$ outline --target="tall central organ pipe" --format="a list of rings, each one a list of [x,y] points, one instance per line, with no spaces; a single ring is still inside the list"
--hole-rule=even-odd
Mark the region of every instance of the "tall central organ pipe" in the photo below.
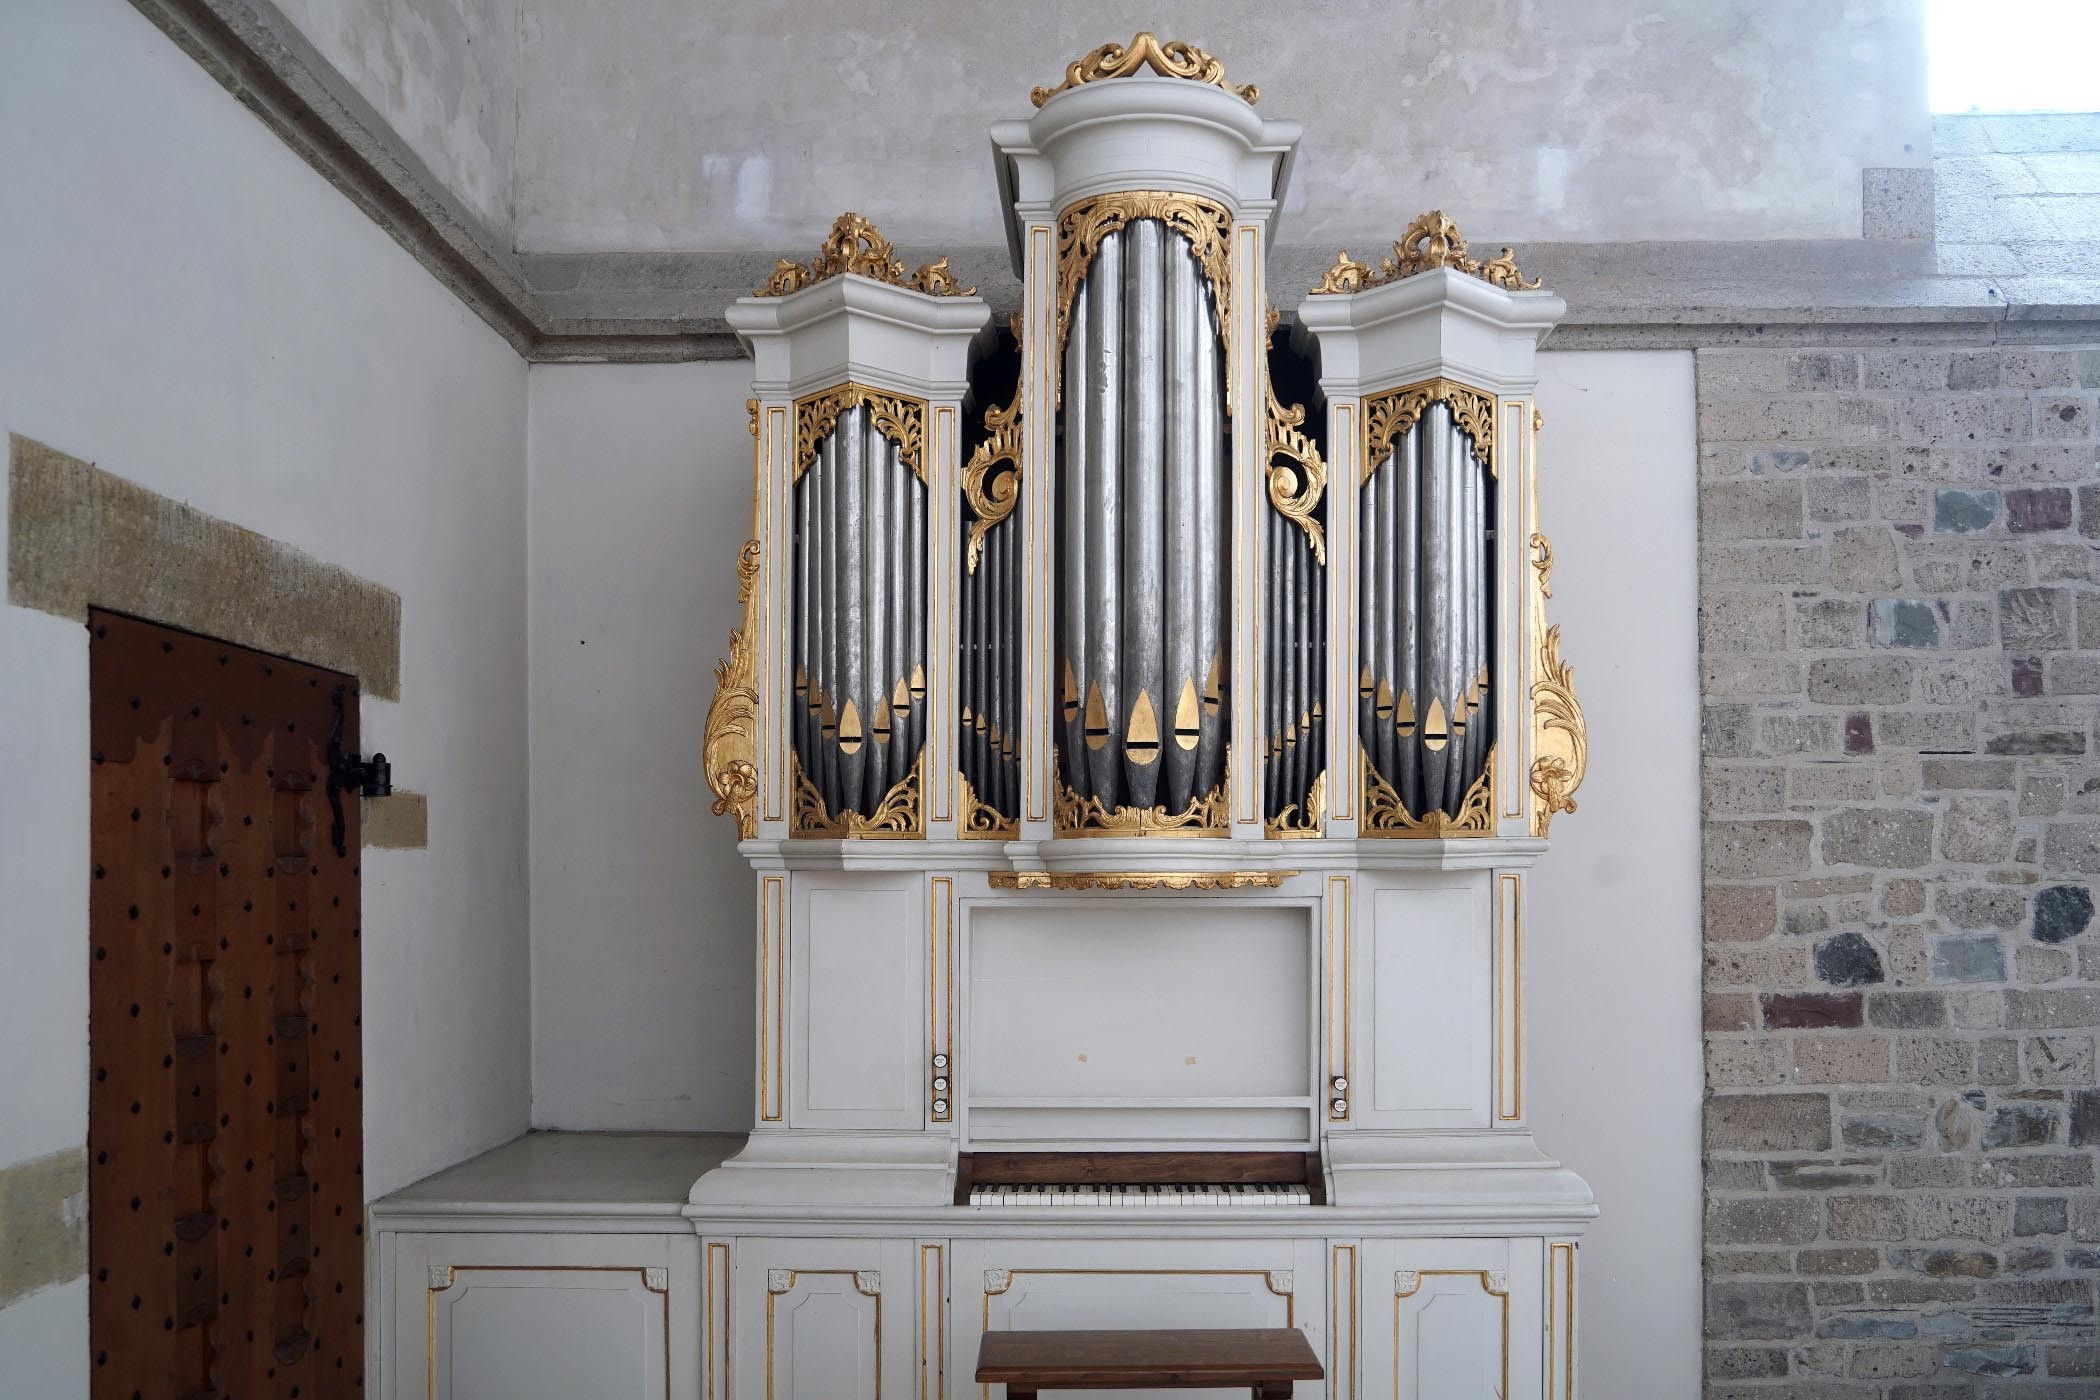
[[[1140,219],[1104,236],[1074,295],[1064,351],[1059,485],[1059,747],[1062,780],[1080,799],[1097,799],[1106,814],[1122,806],[1181,814],[1222,785],[1229,724],[1225,615],[1230,596],[1227,553],[1228,469],[1222,356],[1213,294],[1187,239],[1157,219]]]

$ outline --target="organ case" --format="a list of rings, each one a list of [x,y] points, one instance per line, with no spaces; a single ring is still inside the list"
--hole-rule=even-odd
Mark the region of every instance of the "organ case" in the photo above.
[[[742,1153],[695,1184],[688,1213],[714,1250],[775,1282],[844,1269],[866,1299],[911,1248],[940,1265],[913,1305],[954,1329],[918,1343],[954,1395],[977,1325],[1307,1325],[1339,1374],[1422,1395],[1572,1396],[1573,1257],[1593,1204],[1582,1180],[1538,1151],[1525,1118],[1521,991],[1526,876],[1587,764],[1582,716],[1545,611],[1552,559],[1536,514],[1536,348],[1564,308],[1503,256],[1479,259],[1441,213],[1415,221],[1378,268],[1342,256],[1285,323],[1272,305],[1263,264],[1299,137],[1201,50],[1144,36],[1087,54],[991,138],[1021,303],[1006,340],[941,259],[911,272],[864,217],[844,215],[812,263],[787,262],[729,317],[754,354],[755,537],[740,559],[743,605],[702,751],[718,811],[735,816],[757,888],[755,1129]],[[1229,1301],[1083,1281],[1206,1276],[1264,1279]],[[1456,1370],[1408,1372],[1401,1333],[1435,1317],[1464,1333],[1431,1348]],[[1392,1341],[1341,1319],[1393,1307]]]

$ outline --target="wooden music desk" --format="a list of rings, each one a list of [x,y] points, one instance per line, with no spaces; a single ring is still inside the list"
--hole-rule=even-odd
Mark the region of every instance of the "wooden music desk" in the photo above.
[[[1295,1381],[1323,1379],[1323,1368],[1303,1334],[1294,1328],[1268,1329],[1000,1331],[983,1334],[975,1379],[980,1383],[1004,1383],[1009,1400],[1034,1400],[1040,1390],[1151,1388],[1245,1388],[1264,1400],[1283,1400],[1292,1395]]]

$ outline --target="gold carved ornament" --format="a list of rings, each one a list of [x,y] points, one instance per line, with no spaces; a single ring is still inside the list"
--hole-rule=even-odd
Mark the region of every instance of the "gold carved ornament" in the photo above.
[[[793,793],[792,834],[799,837],[902,839],[915,838],[923,835],[921,792],[925,753],[923,746],[909,772],[892,786],[872,815],[851,811],[832,817],[821,795],[802,768],[798,756],[790,754]]]
[[[1384,462],[1397,438],[1417,423],[1430,404],[1441,402],[1449,406],[1455,424],[1473,440],[1476,451],[1492,478],[1498,474],[1495,447],[1495,396],[1448,379],[1437,378],[1384,393],[1364,400],[1365,452],[1358,486],[1367,481]]]
[[[995,808],[981,801],[968,777],[958,772],[960,818],[959,833],[963,839],[994,840],[1009,840],[1019,835],[1019,820],[1006,817]]]
[[[995,889],[1075,891],[1209,890],[1274,889],[1299,872],[1292,870],[1248,870],[1177,872],[1119,872],[988,871],[988,884]]]
[[[1260,93],[1254,84],[1235,88],[1226,82],[1222,63],[1209,53],[1181,40],[1160,42],[1151,31],[1141,31],[1127,45],[1105,44],[1069,64],[1062,84],[1055,88],[1035,87],[1031,92],[1031,102],[1038,109],[1055,95],[1090,82],[1133,76],[1146,67],[1162,77],[1184,79],[1220,88],[1254,105]]]
[[[1073,299],[1104,238],[1136,220],[1156,219],[1187,239],[1211,289],[1221,347],[1229,365],[1231,350],[1230,301],[1231,285],[1230,266],[1231,216],[1221,205],[1197,196],[1165,191],[1130,191],[1107,194],[1079,202],[1064,212],[1058,225],[1055,344],[1056,364],[1062,365]],[[1229,413],[1231,376],[1227,375]]]
[[[1542,285],[1538,279],[1524,280],[1517,266],[1512,248],[1504,247],[1499,257],[1485,261],[1467,256],[1467,244],[1454,221],[1440,209],[1416,217],[1375,272],[1367,264],[1352,260],[1344,249],[1312,290],[1312,294],[1347,294],[1390,283],[1428,270],[1446,268],[1473,276],[1507,290],[1536,290]]]
[[[1302,404],[1284,407],[1274,392],[1273,382],[1265,371],[1267,489],[1272,508],[1304,529],[1316,561],[1323,567],[1326,563],[1324,529],[1316,515],[1326,487],[1327,469],[1312,438],[1301,429],[1307,412]],[[1267,329],[1271,343],[1277,322],[1275,309],[1272,305]]]
[[[1110,809],[1096,796],[1081,797],[1064,782],[1058,748],[1053,744],[1052,761],[1059,774],[1055,783],[1054,822],[1058,836],[1146,836],[1167,835],[1195,837],[1224,835],[1230,826],[1230,764],[1219,784],[1207,794],[1193,796],[1188,806],[1178,813],[1169,813],[1163,805],[1146,808],[1120,806]]]
[[[1533,709],[1533,761],[1527,778],[1535,801],[1531,818],[1532,835],[1546,837],[1554,814],[1578,810],[1573,794],[1586,776],[1587,756],[1586,721],[1573,687],[1572,668],[1560,656],[1560,627],[1545,625],[1544,601],[1551,597],[1552,550],[1545,536],[1536,532],[1530,538],[1536,582],[1533,607],[1535,634],[1540,636],[1538,677],[1529,688]]]
[[[1379,773],[1368,752],[1359,748],[1365,798],[1362,830],[1366,836],[1423,838],[1488,834],[1494,831],[1493,796],[1497,749],[1491,746],[1481,772],[1467,792],[1455,817],[1438,807],[1418,819],[1408,812],[1396,789]]]
[[[1324,768],[1309,788],[1302,807],[1298,804],[1288,805],[1266,824],[1266,835],[1273,839],[1316,837],[1322,834],[1326,806],[1327,774]]]
[[[740,549],[737,562],[738,600],[743,609],[742,625],[731,630],[728,656],[715,664],[717,688],[707,715],[703,741],[703,766],[715,798],[712,809],[717,815],[734,815],[741,839],[751,839],[756,835],[758,786],[756,760],[758,694],[753,643],[758,630],[755,585],[762,555],[758,539],[751,539]]]
[[[1019,501],[1022,440],[1020,424],[1020,392],[1018,388],[1013,399],[1005,408],[987,407],[983,418],[989,435],[977,445],[962,473],[964,495],[975,515],[966,543],[966,572],[974,574],[980,561],[986,535],[1011,515]]]
[[[838,217],[815,258],[805,265],[781,258],[766,283],[752,294],[761,297],[788,295],[839,275],[856,275],[936,296],[974,296],[975,287],[962,287],[951,274],[945,256],[908,275],[903,262],[896,259],[894,247],[867,218],[851,210]]]
[[[798,482],[819,454],[823,439],[834,431],[839,417],[851,408],[866,407],[878,431],[899,448],[901,459],[924,484],[927,480],[924,453],[926,408],[922,400],[903,395],[884,393],[850,382],[804,398],[795,404],[795,451],[794,480]]]

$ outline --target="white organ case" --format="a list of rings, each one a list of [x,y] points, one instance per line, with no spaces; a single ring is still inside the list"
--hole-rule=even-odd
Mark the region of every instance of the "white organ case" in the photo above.
[[[1541,1153],[1527,1124],[1523,1014],[1528,873],[1583,775],[1583,719],[1545,613],[1552,559],[1536,514],[1535,348],[1565,308],[1501,258],[1475,258],[1448,218],[1425,215],[1378,268],[1342,257],[1298,308],[1291,350],[1277,348],[1263,261],[1299,138],[1200,50],[1143,36],[1090,53],[991,138],[1023,308],[1012,329],[1021,367],[1009,397],[972,378],[992,340],[987,307],[936,263],[909,274],[866,220],[846,215],[813,264],[788,264],[729,315],[754,356],[755,535],[738,562],[745,609],[706,725],[707,777],[756,874],[756,1125],[742,1151],[695,1182],[685,1212],[701,1240],[702,1394],[719,1397],[967,1396],[979,1332],[1000,1327],[1295,1326],[1326,1360],[1325,1395],[1450,1400],[1562,1400],[1575,1394],[1575,1258],[1594,1200],[1581,1178]],[[1068,1168],[1098,1187],[1141,1158],[1152,1182],[1169,1154],[1192,1179],[1126,1198],[1004,1185],[991,1177]],[[1317,378],[1285,403],[1271,371],[1293,349]],[[1260,1185],[1224,1202],[1201,1192],[1206,1171]]]

